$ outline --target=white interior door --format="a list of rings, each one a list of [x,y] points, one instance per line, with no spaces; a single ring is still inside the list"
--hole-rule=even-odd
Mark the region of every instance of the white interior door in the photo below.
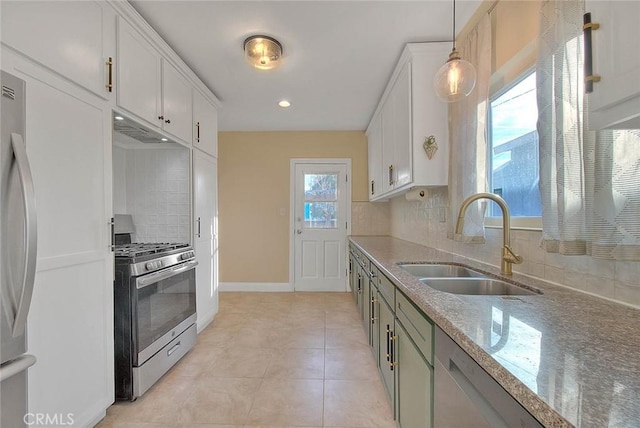
[[[303,161],[293,161],[294,172],[293,195],[293,213],[294,291],[346,291],[346,271],[345,250],[350,208],[349,162],[340,160],[334,162]]]

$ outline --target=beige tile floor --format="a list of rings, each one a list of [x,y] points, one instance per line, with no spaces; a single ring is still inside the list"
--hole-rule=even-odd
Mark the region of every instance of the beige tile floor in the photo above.
[[[350,293],[220,293],[219,311],[213,323],[200,334],[195,348],[142,397],[132,403],[116,403],[108,409],[106,418],[97,426],[102,428],[209,427],[375,427],[388,428],[395,427],[388,402],[352,298]]]

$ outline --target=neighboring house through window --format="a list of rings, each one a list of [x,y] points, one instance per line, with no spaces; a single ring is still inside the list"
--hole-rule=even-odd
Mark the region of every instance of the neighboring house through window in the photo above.
[[[536,129],[538,117],[536,94],[536,73],[531,70],[495,94],[490,99],[487,175],[489,191],[503,197],[511,210],[512,224],[517,227],[541,228],[541,200],[538,186],[539,180],[539,154],[538,133]],[[501,213],[497,205],[489,204],[487,215],[487,226],[501,225]]]

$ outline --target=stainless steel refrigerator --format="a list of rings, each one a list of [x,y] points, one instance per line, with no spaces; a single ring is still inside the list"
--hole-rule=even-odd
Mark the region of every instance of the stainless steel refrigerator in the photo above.
[[[0,70],[1,93],[0,114],[0,164],[1,168],[0,185],[0,372],[0,427],[25,427],[30,420],[27,416],[27,370],[37,361],[34,356],[27,354],[26,323],[34,285],[37,237],[34,187],[26,151],[25,138],[26,90],[24,81]]]

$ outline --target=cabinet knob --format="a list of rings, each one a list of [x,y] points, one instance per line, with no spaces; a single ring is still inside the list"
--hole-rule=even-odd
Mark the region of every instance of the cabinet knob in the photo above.
[[[166,122],[165,123],[169,124],[172,122],[168,119],[164,121]]]

